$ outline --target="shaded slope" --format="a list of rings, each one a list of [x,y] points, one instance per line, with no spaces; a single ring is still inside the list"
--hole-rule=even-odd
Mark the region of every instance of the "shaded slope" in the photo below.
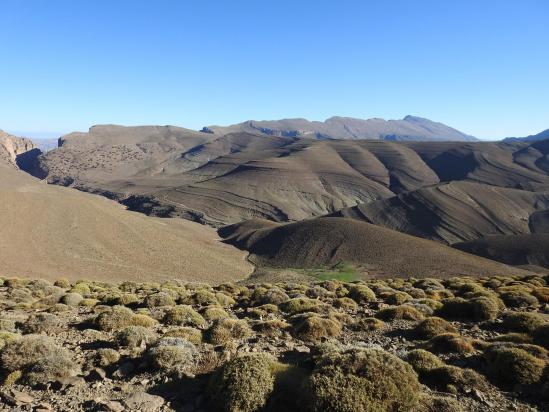
[[[0,275],[7,276],[54,278],[62,277],[117,281],[128,280],[155,281],[177,278],[198,281],[219,282],[244,278],[252,268],[244,259],[245,254],[221,242],[213,229],[183,220],[150,218],[143,215],[127,211],[116,203],[102,197],[86,194],[72,189],[48,185],[5,164],[0,164]]]
[[[491,236],[467,242],[459,243],[452,246],[458,249],[494,260],[513,265],[535,265],[549,268],[549,233],[537,234],[511,235],[499,235]]]
[[[491,234],[510,234],[531,233],[530,218],[536,212],[549,209],[549,193],[539,193],[498,187],[469,182],[452,182],[405,193],[388,199],[361,205],[339,211],[333,215],[362,220],[410,234],[451,244],[457,242],[476,239]]]
[[[364,265],[371,275],[382,276],[444,277],[457,274],[478,275],[519,273],[520,271],[490,260],[467,254],[432,241],[418,238],[356,220],[333,218],[318,218],[290,224],[275,224],[263,221],[244,222],[223,228],[219,232],[228,242],[251,253],[251,260],[258,265],[275,267],[312,268],[335,264],[342,261]]]
[[[203,129],[220,135],[237,132],[258,133],[271,136],[290,137],[306,137],[320,139],[349,139],[353,140],[368,139],[401,141],[414,140],[439,141],[475,141],[475,138],[443,124],[415,116],[407,116],[400,120],[386,120],[377,118],[369,119],[362,119],[334,116],[322,122],[303,119],[287,119],[268,121],[256,121],[252,120],[229,126],[210,126]]]
[[[0,164],[8,164],[14,167],[17,167],[17,157],[32,150],[37,149],[32,140],[11,135],[1,130],[0,131]]]
[[[547,129],[537,134],[524,137],[511,137],[503,139],[505,141],[539,141],[549,139],[549,129]]]

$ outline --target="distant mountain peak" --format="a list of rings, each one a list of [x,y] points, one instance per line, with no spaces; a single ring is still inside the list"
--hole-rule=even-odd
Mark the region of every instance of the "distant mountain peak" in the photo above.
[[[547,129],[535,135],[531,135],[524,137],[509,137],[502,140],[504,141],[531,141],[529,142],[535,141],[539,141],[549,139],[549,129]]]
[[[363,119],[339,116],[333,116],[323,121],[311,121],[301,118],[284,119],[267,121],[259,121],[249,120],[238,124],[227,126],[208,126],[203,129],[220,135],[236,132],[244,132],[283,137],[304,137],[322,139],[378,140],[409,141],[413,140],[420,141],[476,141],[476,138],[444,124],[420,117],[407,114],[402,120],[387,120],[380,118]]]

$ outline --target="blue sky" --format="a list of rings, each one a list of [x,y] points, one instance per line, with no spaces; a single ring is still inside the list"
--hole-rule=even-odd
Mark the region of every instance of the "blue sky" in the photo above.
[[[545,0],[407,1],[259,1],[131,1],[113,0],[48,1],[4,0],[0,2],[0,128],[48,136],[75,130],[86,130],[90,125],[101,123],[134,124],[174,124],[196,129],[209,124],[229,124],[251,119],[273,119],[296,116],[320,121],[332,116],[399,118],[411,113],[440,121],[481,138],[528,135],[549,128],[549,2]]]

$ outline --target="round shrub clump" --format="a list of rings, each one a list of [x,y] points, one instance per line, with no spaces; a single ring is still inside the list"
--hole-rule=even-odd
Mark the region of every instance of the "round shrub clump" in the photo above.
[[[305,341],[318,341],[324,338],[337,337],[341,331],[341,324],[337,321],[332,319],[324,318],[317,316],[309,316],[298,322],[297,323],[293,330],[293,334],[298,338]]]
[[[457,329],[451,324],[445,320],[441,318],[437,317],[429,317],[418,324],[414,329],[414,333],[418,338],[423,339],[430,339],[438,335],[445,333],[457,333]]]
[[[432,353],[428,351],[421,349],[415,349],[408,353],[405,359],[413,368],[419,375],[420,377],[424,377],[433,370],[445,366],[444,362],[438,357]]]
[[[525,291],[520,291],[510,291],[501,293],[500,296],[501,298],[508,307],[517,308],[524,308],[529,307],[536,306],[540,303],[537,298],[531,294]]]
[[[265,353],[254,353],[237,357],[228,362],[212,376],[208,389],[212,405],[216,410],[228,412],[251,412],[260,410],[265,406],[270,395],[274,388],[275,379],[272,370],[276,362],[275,358]]]
[[[308,400],[313,410],[320,411],[346,412],[355,411],[398,411],[402,412],[415,410],[419,400],[420,388],[417,376],[410,365],[391,354],[382,350],[367,348],[369,349],[351,349],[344,351],[330,351],[320,356],[307,383],[307,390]]]
[[[5,374],[21,371],[23,380],[26,380],[29,384],[33,385],[52,381],[62,377],[66,377],[75,375],[77,371],[77,367],[72,361],[69,351],[59,346],[50,338],[44,335],[38,335],[30,334],[7,342],[5,346],[0,353],[0,370]]]
[[[208,306],[201,310],[201,313],[204,319],[209,322],[222,318],[226,318],[230,317],[229,313],[226,312],[222,307],[213,305],[212,306]]]
[[[101,313],[96,317],[94,322],[101,330],[108,331],[117,331],[133,325],[138,326],[150,327],[157,323],[156,321],[147,315],[136,314],[130,309],[123,306],[114,306],[113,308]]]
[[[198,346],[202,341],[202,331],[191,327],[179,327],[181,328],[176,328],[168,330],[164,335],[164,337],[174,337],[181,338],[190,342]]]
[[[62,303],[69,306],[78,306],[83,299],[83,296],[78,293],[74,292],[72,293],[68,293],[64,295],[61,299],[61,303]]]
[[[49,382],[53,382],[60,379],[72,376],[76,376],[78,369],[77,367],[70,357],[65,354],[57,354],[39,359],[37,362],[29,366],[27,371],[24,374],[24,379],[29,385],[33,386]]]
[[[177,305],[167,311],[163,319],[163,322],[168,325],[189,326],[194,326],[196,327],[205,326],[207,323],[203,316],[194,310],[191,306],[187,305]]]
[[[411,320],[419,320],[423,319],[424,315],[420,311],[413,307],[408,305],[401,305],[394,307],[386,308],[382,309],[376,313],[376,317],[385,321],[390,321],[398,319]]]
[[[340,297],[342,298],[338,298],[333,301],[333,306],[336,308],[340,309],[353,311],[357,309],[358,308],[358,304],[352,299],[347,297]]]
[[[465,412],[459,401],[453,398],[431,395],[425,395],[421,397],[418,412]]]
[[[155,307],[167,306],[171,306],[175,305],[175,301],[173,297],[169,293],[165,292],[158,292],[153,294],[147,295],[144,301],[145,306],[150,308]]]
[[[435,353],[456,353],[463,354],[473,352],[474,348],[472,345],[471,340],[456,333],[443,333],[445,334],[438,335],[432,338],[423,345],[428,350]]]
[[[379,330],[383,328],[385,326],[385,322],[379,319],[372,317],[366,317],[368,318],[363,318],[359,320],[357,324],[355,325],[356,329],[366,331],[370,331]]]
[[[59,319],[56,315],[42,312],[30,315],[28,319],[25,321],[21,327],[24,333],[31,334],[46,332],[55,332],[59,330],[61,326],[61,323]]]
[[[126,347],[130,349],[140,348],[138,347],[145,348],[149,344],[156,340],[156,334],[152,331],[142,326],[133,326],[129,326],[117,333],[116,337],[116,341],[119,346]]]
[[[208,330],[206,336],[208,341],[213,344],[223,344],[235,339],[242,339],[251,335],[251,330],[245,320],[234,319],[230,318],[223,318],[216,320]]]
[[[109,348],[101,348],[96,351],[95,358],[95,363],[97,366],[104,367],[114,364],[120,360],[120,353],[116,350]]]
[[[300,313],[309,312],[316,312],[321,305],[320,301],[316,299],[304,298],[294,298],[281,303],[279,306],[282,311],[287,313],[293,315]]]
[[[449,365],[445,365],[441,367],[434,369],[427,373],[425,379],[427,385],[433,388],[450,393],[464,392],[468,393],[471,389],[478,388],[486,388],[486,380],[478,373],[471,369]]]
[[[496,382],[505,386],[512,386],[516,384],[529,385],[538,383],[542,378],[546,362],[537,358],[521,348],[494,345],[485,351],[485,357],[487,364],[487,372],[489,377]]]
[[[500,306],[497,299],[483,296],[481,297],[477,297],[469,300],[461,298],[451,298],[443,301],[443,306],[436,310],[436,314],[441,317],[447,319],[466,319],[479,321],[492,320],[496,318],[500,309]]]
[[[359,304],[364,304],[373,302],[377,301],[375,293],[367,286],[363,285],[352,285],[348,287],[349,291],[349,297],[354,300]]]
[[[190,372],[195,365],[198,357],[198,351],[195,345],[192,343],[180,338],[168,337],[158,341],[157,345],[149,350],[148,355],[154,368],[170,373],[175,372],[179,373]]]
[[[531,333],[537,328],[547,323],[544,318],[540,315],[536,313],[524,312],[511,312],[504,317],[503,325],[505,329],[509,331]]]

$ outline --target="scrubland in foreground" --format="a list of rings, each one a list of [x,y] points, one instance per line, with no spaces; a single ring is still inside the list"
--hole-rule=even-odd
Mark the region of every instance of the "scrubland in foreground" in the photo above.
[[[280,410],[345,411],[456,411],[547,410],[549,387],[548,276],[479,278],[421,279],[394,279],[348,282],[330,280],[308,283],[223,284],[216,286],[169,281],[161,284],[126,282],[118,285],[96,282],[57,280],[54,284],[44,280],[0,279],[0,338],[1,410],[118,411],[126,410],[169,411],[271,411]]]

